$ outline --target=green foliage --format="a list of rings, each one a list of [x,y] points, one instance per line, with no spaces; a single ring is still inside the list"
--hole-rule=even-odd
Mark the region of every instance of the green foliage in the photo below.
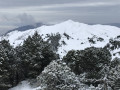
[[[66,33],[62,34],[69,40],[71,37]]]
[[[59,45],[59,41],[61,37],[60,34],[51,34],[51,36],[48,35],[49,40],[45,41],[44,41],[42,37],[36,32],[33,36],[30,36],[24,41],[22,46],[19,46],[15,48],[13,48],[7,40],[0,41],[0,89],[2,84],[6,85],[5,89],[6,88],[17,85],[19,82],[25,79],[29,79],[37,77],[41,72],[40,78],[41,86],[43,83],[47,85],[46,89],[55,90],[53,89],[68,90],[77,88],[79,87],[76,87],[79,83],[79,81],[76,82],[78,79],[75,74],[76,74],[80,75],[85,74],[84,80],[85,79],[89,79],[85,83],[97,85],[104,82],[103,81],[99,81],[99,79],[103,79],[106,75],[109,81],[110,81],[109,85],[113,87],[115,86],[115,82],[118,78],[119,80],[120,73],[119,75],[120,69],[119,70],[120,64],[120,59],[116,57],[113,61],[109,61],[111,60],[111,55],[108,49],[112,44],[113,48],[113,49],[118,48],[119,48],[119,41],[110,40],[110,44],[104,48],[97,48],[93,47],[87,48],[84,50],[72,50],[68,52],[66,56],[63,57],[63,61],[67,62],[66,63],[65,65],[62,61],[57,62],[57,61],[50,62],[55,59],[56,61],[57,57],[55,52],[57,51]],[[65,36],[66,36],[68,40],[70,38],[66,33]],[[98,82],[88,81],[91,80],[93,80],[92,79],[97,81],[98,79]],[[75,86],[70,86],[74,84],[77,85]],[[76,73],[72,73],[71,70]],[[62,43],[65,44],[64,40]],[[67,63],[69,67],[66,66]],[[101,38],[98,39],[102,40]]]
[[[44,68],[45,67],[53,60],[56,59],[56,56],[54,52],[52,51],[51,46],[48,42],[43,40],[41,36],[36,32],[35,33],[32,37],[30,35],[24,42],[22,48],[23,51],[19,53],[23,54],[21,56],[21,61],[23,65],[22,65],[25,69],[25,73],[27,74],[25,74],[27,78],[34,78],[41,73],[41,72]]]
[[[52,35],[47,34],[48,40],[46,41],[50,42],[52,50],[55,51],[57,51],[59,46],[60,46],[59,41],[61,39],[61,35],[58,33],[54,34],[50,34]]]
[[[0,41],[0,86],[5,85],[7,86],[3,88],[7,88],[7,87],[11,86],[10,76],[11,72],[10,73],[11,67],[10,69],[11,65],[12,61],[13,63],[13,59],[12,50],[13,52],[11,45],[10,47],[9,41],[6,40]]]
[[[94,79],[92,78],[99,79],[101,78],[101,74],[95,71],[90,71],[92,72],[88,72],[85,77],[85,78],[90,79]]]
[[[98,40],[96,41],[100,41],[100,42],[104,41],[104,39],[100,37],[96,39]]]
[[[37,82],[34,84],[37,86],[41,86],[41,89],[44,90],[78,90],[80,87],[80,83],[78,78],[77,75],[75,75],[72,71],[71,73],[71,69],[61,61],[52,61],[44,70],[37,78]]]
[[[41,36],[36,32],[35,33],[33,36],[30,36],[24,41],[22,46],[18,46],[15,48],[11,47],[9,41],[4,40],[0,42],[0,86],[4,84],[7,85],[7,84],[11,86],[15,86],[16,85],[21,81],[25,79],[35,78],[35,77],[39,75],[42,71],[51,61],[56,59],[56,55],[54,51],[52,50],[51,46],[48,42],[43,40]],[[0,88],[2,88],[1,86]]]
[[[120,42],[118,38],[118,40],[116,39],[111,38],[110,40],[109,38],[109,43],[107,43],[107,45],[103,48],[106,48],[110,50],[112,50],[119,49],[120,47]]]
[[[111,62],[110,67],[114,68],[119,65],[120,65],[120,58],[116,58],[112,61]]]
[[[69,51],[66,56],[65,55],[63,59],[67,64],[76,74],[80,74],[84,72],[88,72],[89,73],[94,71],[95,72],[99,72],[105,64],[109,64],[111,59],[111,55],[109,51],[105,49],[101,48],[89,47],[91,48],[87,48],[84,50],[76,50],[78,51],[73,50]]]

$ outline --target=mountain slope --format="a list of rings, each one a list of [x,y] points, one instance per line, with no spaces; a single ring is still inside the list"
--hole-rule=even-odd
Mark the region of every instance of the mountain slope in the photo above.
[[[31,29],[24,31],[13,31],[4,36],[0,37],[1,41],[2,39],[6,39],[9,40],[11,44],[15,47],[18,45],[22,44],[25,39],[30,35],[33,35],[35,31],[36,31],[44,37],[47,35],[45,34],[58,33],[61,35],[61,39],[59,43],[62,45],[58,48],[58,52],[61,56],[61,57],[66,54],[69,50],[73,49],[77,50],[78,48],[79,50],[84,49],[84,48],[93,46],[98,47],[103,47],[108,43],[110,38],[114,38],[120,35],[120,28],[114,26],[104,25],[89,25],[77,22],[71,21],[73,20],[69,20],[62,23],[50,26],[42,26],[35,29]],[[63,45],[63,40],[66,44],[67,45]]]

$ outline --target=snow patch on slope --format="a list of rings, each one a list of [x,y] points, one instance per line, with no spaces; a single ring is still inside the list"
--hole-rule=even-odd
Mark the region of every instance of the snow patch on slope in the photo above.
[[[29,84],[30,83],[26,81],[22,81],[20,84],[13,88],[9,89],[10,90],[33,90]]]
[[[41,88],[42,87],[33,88],[31,87],[29,82],[27,81],[22,81],[22,82],[15,87],[14,87],[8,90],[40,90]]]

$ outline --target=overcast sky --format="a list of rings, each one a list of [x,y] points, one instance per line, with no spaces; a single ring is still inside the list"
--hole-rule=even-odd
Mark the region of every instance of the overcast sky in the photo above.
[[[25,25],[32,24],[36,22],[53,23],[57,23],[70,19],[76,21],[78,21],[84,23],[101,23],[99,24],[108,23],[120,23],[120,0],[0,0],[0,32],[3,33],[7,30],[8,30],[12,29],[16,27]]]

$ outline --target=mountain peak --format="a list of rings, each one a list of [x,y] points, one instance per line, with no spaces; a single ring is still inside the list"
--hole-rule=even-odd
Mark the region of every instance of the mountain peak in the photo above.
[[[86,25],[83,23],[77,22],[69,19],[69,20],[62,22],[62,24],[71,24],[69,25],[73,24],[73,25],[77,24],[81,25],[79,24],[83,24]]]
[[[63,22],[70,23],[75,23],[75,21],[74,21],[70,19]]]
[[[92,47],[90,46],[99,47],[103,47],[108,43],[110,38],[114,38],[118,36],[119,34],[120,36],[120,28],[114,27],[116,26],[102,25],[89,25],[82,23],[76,22],[72,20],[68,20],[66,21],[65,21],[59,24],[48,26],[42,26],[37,28],[24,31],[15,31],[11,32],[6,35],[2,37],[0,37],[1,41],[2,39],[6,39],[9,40],[11,44],[15,47],[18,45],[22,44],[23,42],[29,35],[32,36],[35,32],[36,31],[45,38],[47,34],[51,34],[52,33],[54,34],[59,33],[61,37],[60,42],[61,47],[58,48],[58,53],[62,56],[66,54],[69,50],[73,49],[77,50],[81,50],[87,47]],[[91,44],[89,40],[92,39],[94,39],[92,40],[96,43],[92,44]],[[63,40],[66,44],[66,45],[61,45],[63,44],[62,43]],[[104,41],[98,41],[100,40],[97,40],[101,38]],[[65,32],[66,34],[68,36],[65,36]],[[69,38],[66,37],[69,36]]]

